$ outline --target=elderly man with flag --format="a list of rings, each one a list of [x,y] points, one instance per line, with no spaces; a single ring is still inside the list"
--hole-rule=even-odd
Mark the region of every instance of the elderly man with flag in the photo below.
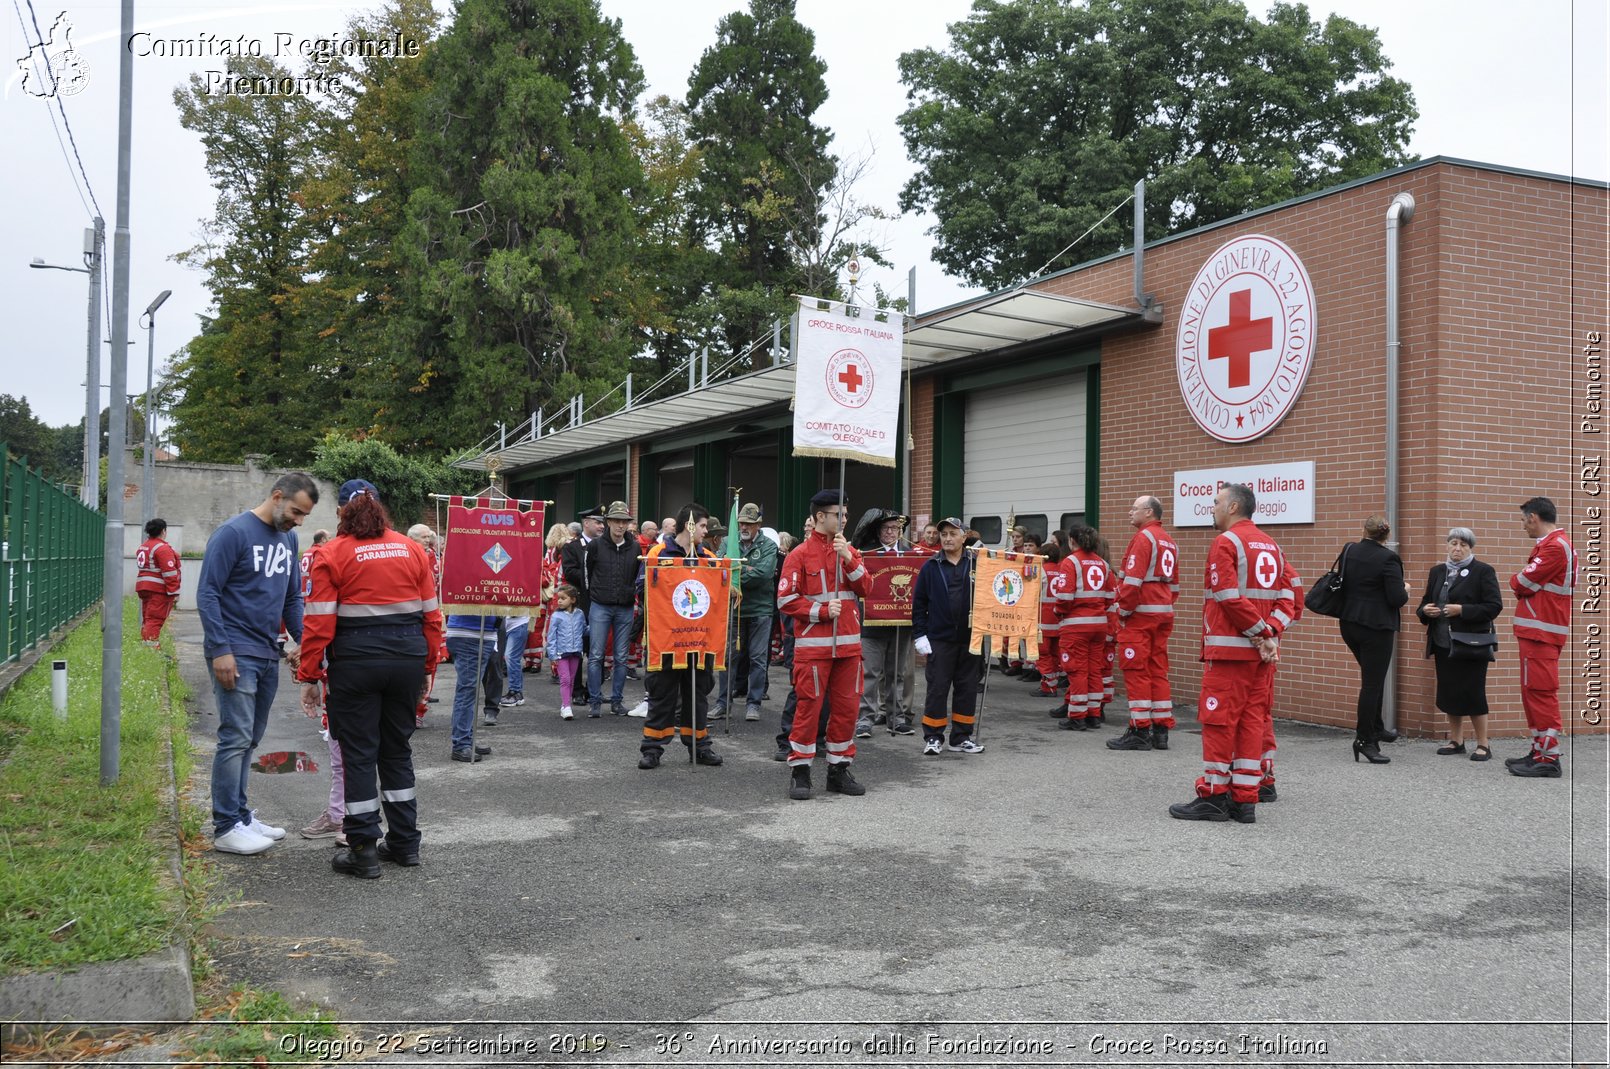
[[[714,720],[726,715],[730,699],[745,698],[745,721],[761,720],[761,704],[766,696],[771,633],[775,611],[775,593],[779,562],[777,545],[760,531],[764,513],[758,504],[750,502],[739,508],[736,497],[723,555],[741,563],[740,580],[734,587],[742,593],[728,651],[728,669],[720,673]]]

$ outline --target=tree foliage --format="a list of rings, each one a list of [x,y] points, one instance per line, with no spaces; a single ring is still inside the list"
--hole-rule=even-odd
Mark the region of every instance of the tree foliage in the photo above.
[[[338,485],[355,478],[365,479],[374,485],[395,522],[406,528],[428,512],[429,495],[433,493],[453,494],[473,491],[474,474],[449,467],[444,460],[403,454],[384,442],[374,438],[353,439],[331,432],[314,447],[310,473]]]
[[[420,106],[420,124],[412,156],[414,181],[398,246],[406,306],[395,333],[397,356],[417,378],[419,403],[407,416],[417,441],[433,445],[482,437],[499,419],[515,422],[541,405],[554,410],[578,390],[595,396],[623,379],[644,302],[632,272],[637,226],[628,196],[643,180],[621,125],[640,93],[641,73],[617,21],[602,18],[596,0],[462,0],[453,24],[426,59],[431,88]]]
[[[213,217],[205,223],[203,241],[177,258],[204,271],[218,311],[182,350],[168,377],[178,394],[172,409],[172,436],[188,459],[237,462],[245,451],[263,452],[290,464],[306,460],[328,417],[327,406],[308,403],[308,397],[323,397],[332,372],[315,361],[308,336],[309,323],[297,307],[304,294],[310,231],[299,195],[309,175],[316,107],[308,97],[296,94],[209,94],[201,74],[173,93],[183,127],[198,133],[218,191]],[[230,75],[279,79],[291,74],[266,58],[232,57],[228,64]]]
[[[11,456],[25,459],[29,466],[53,481],[78,485],[81,481],[83,421],[58,427],[47,425],[34,414],[26,398],[0,393],[0,441]]]
[[[1093,225],[1097,228],[1078,253],[1082,258],[1118,249],[1129,232],[1122,214],[1097,225],[1145,177],[1148,235],[1179,231],[1407,162],[1406,145],[1417,113],[1409,86],[1385,73],[1390,66],[1375,32],[1336,15],[1315,23],[1304,5],[1276,2],[1261,22],[1236,0],[977,0],[969,17],[950,26],[950,48],[912,50],[899,58],[910,107],[898,120],[918,172],[902,191],[902,209],[923,208],[937,215],[935,257],[948,271],[976,284],[1000,289],[1028,278]]]

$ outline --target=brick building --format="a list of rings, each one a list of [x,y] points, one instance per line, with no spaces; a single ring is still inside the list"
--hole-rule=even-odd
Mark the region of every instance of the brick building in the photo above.
[[[1309,580],[1387,504],[1387,208],[1405,192],[1415,205],[1398,229],[1398,506],[1391,520],[1412,592],[1397,657],[1397,723],[1410,734],[1437,733],[1444,719],[1432,708],[1433,675],[1412,610],[1451,525],[1475,529],[1478,554],[1507,579],[1530,550],[1516,505],[1537,493],[1554,498],[1581,557],[1584,591],[1603,574],[1590,459],[1600,455],[1597,340],[1606,332],[1610,190],[1599,184],[1438,157],[1145,245],[1139,292],[1131,253],[1110,256],[907,321],[912,452],[895,471],[850,465],[852,513],[861,505],[905,505],[914,520],[958,514],[996,543],[1009,514],[1041,531],[1081,520],[1103,528],[1118,551],[1130,535],[1124,517],[1136,494],[1156,494],[1181,548],[1182,608],[1172,645],[1174,694],[1189,701],[1199,682],[1197,615],[1202,562],[1213,533],[1180,487],[1237,467],[1269,468],[1301,489],[1268,497],[1290,513],[1268,518],[1269,529]],[[660,517],[690,498],[715,506],[733,484],[768,508],[768,523],[795,529],[811,490],[836,480],[836,466],[790,456],[791,364],[778,365],[509,447],[501,457],[520,495],[553,498],[566,513],[577,503],[625,497],[646,517]],[[1350,727],[1358,675],[1333,621],[1309,616],[1285,644],[1276,700],[1279,715]],[[1523,733],[1507,590],[1499,660],[1490,676],[1494,734]],[[1568,673],[1579,693],[1561,701],[1567,724],[1583,727],[1586,651],[1596,652],[1600,614],[1579,600]],[[1272,266],[1274,291],[1288,297],[1286,316],[1233,293],[1262,266]],[[1256,397],[1227,386],[1238,373]],[[1200,354],[1194,373],[1182,351]]]

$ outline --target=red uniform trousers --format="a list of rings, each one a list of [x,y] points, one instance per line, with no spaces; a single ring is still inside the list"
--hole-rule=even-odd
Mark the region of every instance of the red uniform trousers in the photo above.
[[[153,592],[143,592],[139,594],[141,605],[141,639],[147,642],[157,642],[160,638],[160,633],[177,599],[177,595]]]
[[[1269,671],[1267,678],[1267,694],[1264,704],[1265,713],[1261,763],[1261,785],[1272,787],[1275,785],[1274,760],[1277,747],[1272,718],[1273,695],[1276,671]]]
[[[1537,760],[1558,761],[1562,723],[1558,698],[1560,647],[1526,638],[1516,638],[1521,670],[1522,704],[1532,737],[1532,757]]]
[[[1069,682],[1066,699],[1067,717],[1074,720],[1083,720],[1098,713],[1101,709],[1103,693],[1103,675],[1106,665],[1106,635],[1103,630],[1092,628],[1064,628],[1059,638],[1061,664]]]
[[[1101,710],[1115,698],[1116,636],[1109,634],[1105,639],[1102,668],[1101,683],[1102,696],[1094,713]]]
[[[1171,616],[1158,616],[1155,622],[1141,627],[1132,620],[1118,633],[1116,645],[1124,674],[1130,712],[1130,725],[1138,730],[1149,730],[1153,725],[1171,729],[1176,726],[1173,715],[1169,679],[1168,641],[1174,623]]]
[[[1203,754],[1205,770],[1195,785],[1199,797],[1229,795],[1234,802],[1256,803],[1262,774],[1261,760],[1269,716],[1274,666],[1258,661],[1216,660],[1205,663],[1198,716],[1203,726]]]
[[[1056,678],[1061,671],[1058,634],[1056,632],[1046,633],[1042,632],[1040,636],[1039,653],[1035,666],[1042,678],[1042,694],[1054,694],[1057,689],[1055,685]]]
[[[830,765],[851,763],[855,756],[854,730],[864,683],[862,658],[858,650],[854,654],[827,659],[801,659],[797,651],[791,677],[798,701],[789,740],[790,746],[789,765],[809,765],[816,755],[819,724],[824,698],[829,702],[829,717],[826,729],[827,761]]]

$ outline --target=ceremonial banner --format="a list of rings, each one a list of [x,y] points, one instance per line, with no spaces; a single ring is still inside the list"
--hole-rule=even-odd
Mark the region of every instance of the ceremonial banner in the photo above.
[[[720,671],[726,668],[727,633],[734,562],[724,558],[674,558],[646,564],[644,595],[646,667],[649,671],[662,671],[662,656],[673,655],[673,667],[684,667],[694,656],[714,656],[714,669]]]
[[[542,502],[503,501],[496,507],[474,498],[451,497],[448,504],[446,538],[441,573],[441,610],[465,614],[517,616],[532,613],[540,606],[545,545],[544,511]]]
[[[1016,652],[1020,641],[1023,645],[1023,660],[1033,660],[1039,657],[1039,604],[1044,575],[1044,556],[981,549],[977,549],[974,564],[974,584],[969,653],[981,653],[981,639],[987,635],[1002,640],[991,645],[996,653],[1004,649]]]
[[[933,553],[926,551],[910,551],[895,553],[865,553],[862,559],[871,579],[873,591],[864,601],[863,626],[912,626],[912,603],[917,574],[925,563],[933,557]]]
[[[843,457],[890,468],[896,464],[903,338],[903,316],[893,312],[881,323],[872,309],[855,309],[834,301],[829,310],[819,310],[815,299],[803,298],[792,322],[796,359],[793,435],[795,456]]]

